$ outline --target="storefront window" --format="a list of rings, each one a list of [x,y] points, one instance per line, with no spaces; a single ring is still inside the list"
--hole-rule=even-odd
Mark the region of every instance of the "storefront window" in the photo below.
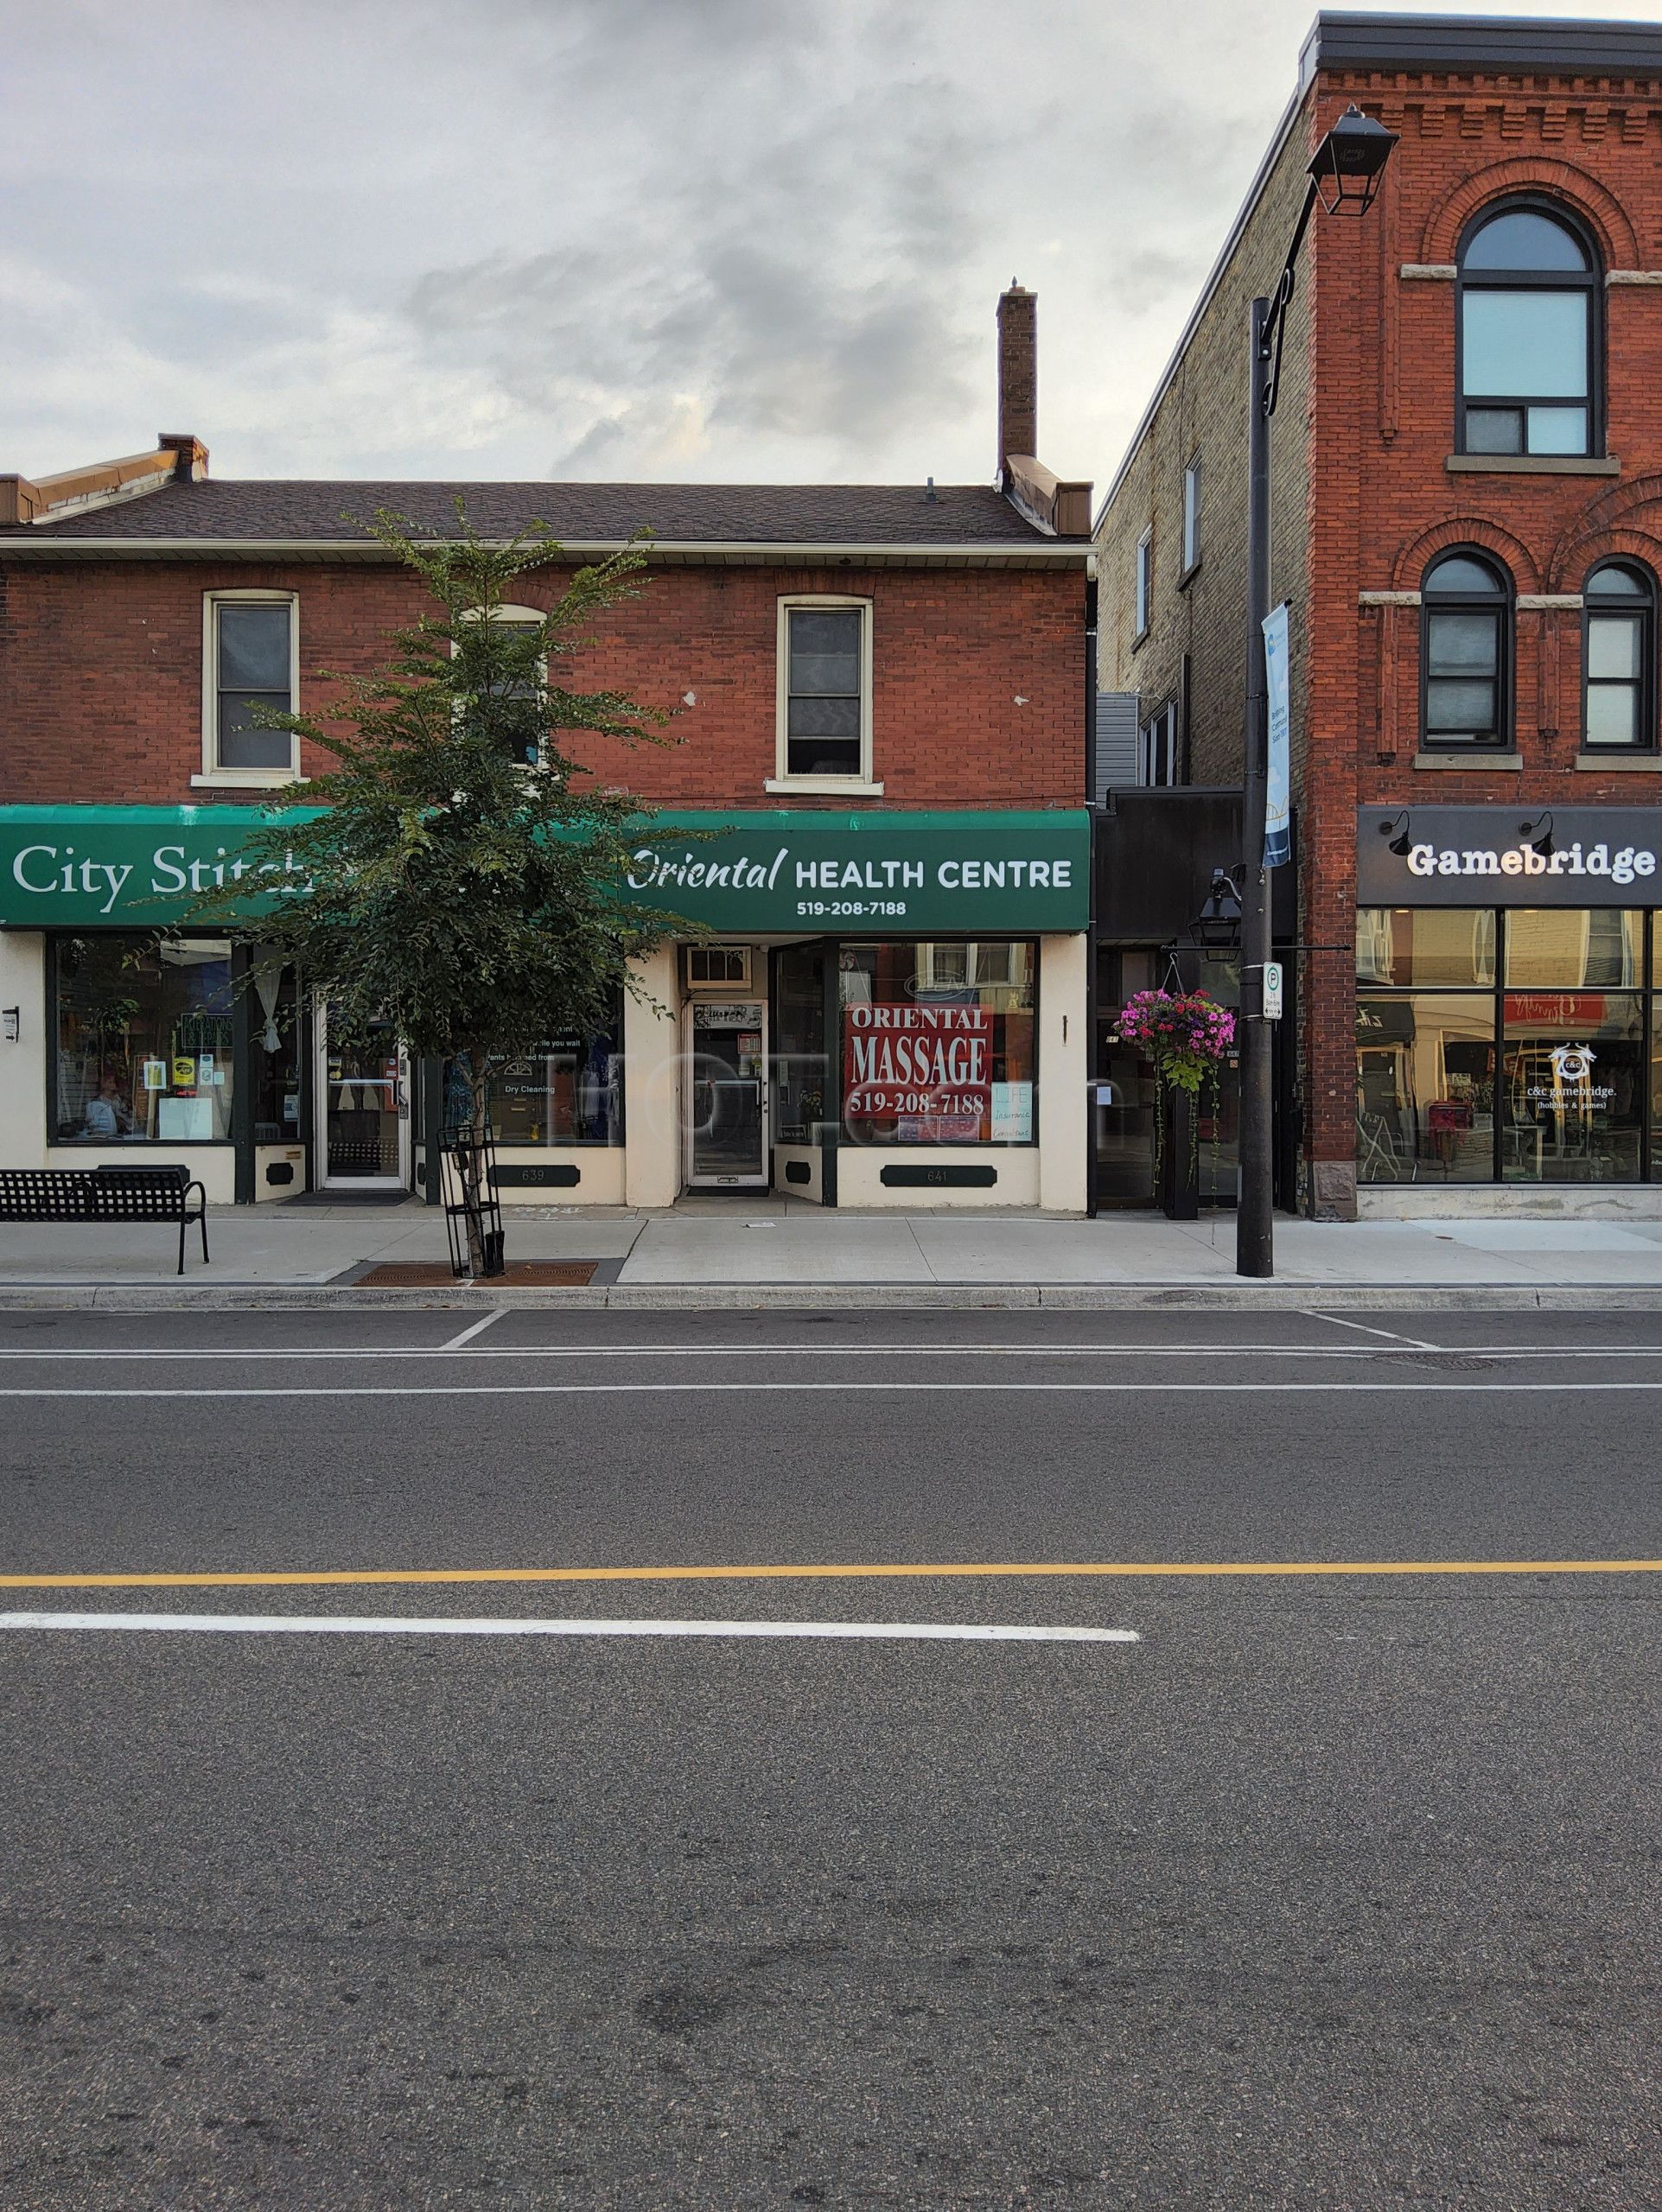
[[[1493,993],[1417,993],[1390,996],[1359,995],[1357,1012],[1358,1094],[1356,1133],[1359,1180],[1365,1182],[1490,1181],[1493,1173],[1495,1015]]]
[[[52,1141],[60,1144],[178,1143],[229,1140],[235,1077],[232,1044],[231,945],[222,939],[189,939],[156,945],[151,938],[111,934],[51,939],[56,1045]]]
[[[835,1112],[835,1078],[829,1070],[825,1047],[825,976],[827,948],[818,944],[783,947],[777,956],[774,976],[774,1023],[772,1071],[775,1141],[802,1145],[819,1142],[830,1112]]]
[[[1506,914],[1506,983],[1550,991],[1589,987],[1598,989],[1636,989],[1643,981],[1643,913],[1614,908],[1584,909],[1514,909]]]
[[[302,1040],[297,991],[293,970],[259,963],[258,953],[250,986],[250,1049],[253,1139],[256,1145],[293,1144],[302,1140]]]
[[[892,943],[841,946],[837,952],[845,1138],[862,1145],[1025,1144],[1036,1141],[1036,944],[1028,940]]]
[[[491,1128],[499,1147],[621,1147],[624,1141],[623,1008],[621,995],[608,1028],[586,1040],[572,1037],[549,1039],[534,1052],[506,1058],[492,1073],[488,1089]],[[447,1088],[447,1118],[452,1127],[464,1123],[471,1111],[465,1058],[451,1064]]]
[[[1495,915],[1492,910],[1363,908],[1357,915],[1357,973],[1359,986],[1430,987],[1493,986],[1495,979]]]
[[[1642,999],[1636,992],[1508,992],[1506,996],[1501,1174],[1508,1181],[1634,1181],[1640,1174],[1644,1071]]]
[[[1366,909],[1358,912],[1356,1158],[1360,1182],[1635,1182],[1645,1173],[1646,1110],[1662,1111],[1662,1065],[1652,1065],[1654,1020],[1647,1029],[1646,915],[1615,907],[1490,912]],[[1467,988],[1424,990],[1429,973]]]

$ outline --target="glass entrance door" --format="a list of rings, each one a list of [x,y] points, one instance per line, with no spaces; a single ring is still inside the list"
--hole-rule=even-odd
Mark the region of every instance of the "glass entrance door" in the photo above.
[[[317,1077],[319,1181],[324,1188],[394,1188],[407,1183],[409,1128],[405,1060],[392,1023],[376,1023],[363,1043],[336,1043],[329,1037],[327,1007],[320,1005],[317,1016],[318,1056]]]
[[[686,1179],[689,1188],[760,1188],[769,1182],[767,1084],[767,1008],[765,1000],[693,1004],[690,1010],[691,1046],[686,1077]]]

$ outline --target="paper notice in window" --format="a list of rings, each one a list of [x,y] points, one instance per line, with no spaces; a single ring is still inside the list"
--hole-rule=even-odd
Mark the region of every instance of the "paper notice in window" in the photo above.
[[[1033,1085],[1029,1083],[994,1083],[991,1086],[991,1135],[993,1142],[1027,1142],[1032,1140],[1032,1103]]]
[[[142,1084],[146,1090],[164,1091],[168,1087],[168,1072],[166,1064],[162,1059],[146,1059],[143,1065]]]

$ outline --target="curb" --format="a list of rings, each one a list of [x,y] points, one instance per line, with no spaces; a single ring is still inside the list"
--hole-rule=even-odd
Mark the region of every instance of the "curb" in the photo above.
[[[366,1290],[348,1286],[221,1284],[200,1288],[164,1285],[0,1285],[0,1313],[37,1311],[327,1312],[511,1310],[650,1312],[720,1311],[1302,1311],[1313,1308],[1369,1312],[1584,1310],[1662,1312],[1662,1286],[1587,1283],[1424,1285],[1326,1284],[1273,1280],[1264,1283],[1210,1281],[1049,1284],[598,1285],[583,1288]]]

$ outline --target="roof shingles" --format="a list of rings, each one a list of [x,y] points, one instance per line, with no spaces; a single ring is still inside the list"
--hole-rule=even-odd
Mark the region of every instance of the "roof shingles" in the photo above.
[[[443,535],[454,528],[458,495],[471,524],[488,537],[507,537],[540,520],[563,541],[580,545],[620,541],[643,526],[670,544],[1044,547],[1089,543],[1050,537],[1030,524],[992,486],[759,486],[504,482],[210,480],[172,484],[145,496],[47,523],[0,529],[0,543],[25,537],[34,544],[84,539],[140,545],[181,542],[340,543],[360,538],[362,522],[381,509],[396,510],[423,531]]]

